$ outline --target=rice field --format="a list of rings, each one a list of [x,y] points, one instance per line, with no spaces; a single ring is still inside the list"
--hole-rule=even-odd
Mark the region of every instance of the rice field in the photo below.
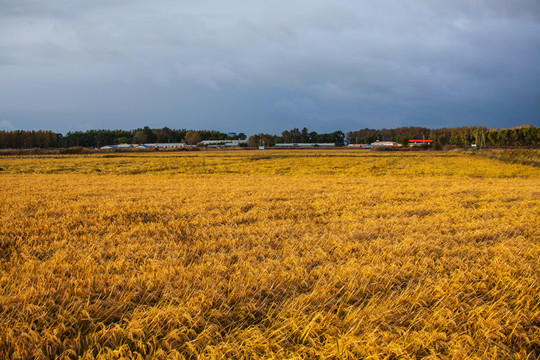
[[[0,156],[0,359],[376,359],[537,359],[540,351],[540,168],[462,153],[430,152],[404,153],[322,149],[312,150],[162,152],[48,156]]]

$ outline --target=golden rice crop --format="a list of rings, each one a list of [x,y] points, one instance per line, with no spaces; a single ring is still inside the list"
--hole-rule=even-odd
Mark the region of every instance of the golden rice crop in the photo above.
[[[310,151],[222,151],[0,158],[0,358],[13,359],[225,358],[394,359],[528,359],[540,356],[540,168],[458,153],[385,153],[357,151],[316,150]]]

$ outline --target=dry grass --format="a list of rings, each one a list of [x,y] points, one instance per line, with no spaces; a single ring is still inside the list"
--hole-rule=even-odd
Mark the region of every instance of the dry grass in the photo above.
[[[316,151],[254,151],[154,154],[0,158],[0,359],[43,358],[248,358],[411,359],[422,358],[463,359],[526,359],[540,356],[540,232],[538,228],[540,204],[540,168],[459,154],[395,154],[324,150]]]
[[[476,150],[471,152],[471,154],[498,160],[505,162],[512,163],[530,165],[540,167],[540,149],[536,148],[529,149],[492,149]]]

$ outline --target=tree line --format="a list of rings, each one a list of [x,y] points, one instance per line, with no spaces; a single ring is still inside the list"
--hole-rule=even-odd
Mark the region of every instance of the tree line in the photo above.
[[[391,129],[381,129],[379,130],[366,128],[361,130],[348,132],[347,137],[350,143],[355,144],[369,144],[376,141],[394,141],[404,145],[408,145],[410,139],[434,139],[432,146],[437,147],[448,145],[454,145],[464,147],[468,147],[474,144],[479,144],[483,143],[487,146],[495,147],[516,146],[536,146],[540,145],[540,128],[529,125],[523,125],[512,129],[490,129],[480,126],[467,126],[452,128],[431,129],[422,127],[403,127]]]
[[[29,148],[64,148],[80,146],[82,147],[97,148],[107,145],[111,145],[127,143],[141,144],[146,143],[177,143],[181,142],[196,143],[205,140],[244,140],[248,137],[242,133],[235,135],[231,135],[213,130],[188,130],[184,129],[176,130],[170,129],[166,127],[159,129],[150,129],[147,125],[146,127],[128,131],[124,130],[93,130],[69,132],[65,135],[47,130],[29,131],[18,130],[14,131],[0,131],[0,148],[24,149]]]
[[[314,131],[310,131],[305,127],[301,130],[295,128],[290,130],[286,130],[282,132],[281,136],[261,133],[253,135],[248,139],[248,145],[253,147],[260,146],[272,146],[278,143],[334,143],[338,146],[343,146],[345,143],[345,134],[341,131],[337,131],[330,133],[325,133],[319,134]]]
[[[272,146],[278,143],[334,143],[338,146],[342,146],[348,143],[353,144],[368,144],[378,141],[394,141],[406,146],[410,139],[434,139],[433,147],[440,147],[446,145],[453,145],[465,147],[483,143],[489,147],[526,146],[540,146],[540,128],[530,125],[524,125],[511,129],[490,129],[479,126],[469,126],[450,128],[431,129],[422,127],[402,127],[390,129],[371,129],[367,128],[345,133],[338,131],[320,134],[314,131],[310,131],[305,127],[301,129],[297,128],[283,131],[280,135],[276,135],[261,133],[250,136],[247,142],[249,146]],[[65,135],[48,130],[26,131],[21,130],[11,131],[0,131],[0,148],[6,149],[49,148],[66,148],[78,146],[93,148],[109,145],[127,143],[174,143],[185,142],[189,144],[196,144],[204,140],[244,140],[248,138],[244,133],[234,134],[229,134],[213,130],[190,130],[182,129],[176,130],[165,127],[160,129],[152,129],[147,126],[133,130],[93,130],[69,132]]]

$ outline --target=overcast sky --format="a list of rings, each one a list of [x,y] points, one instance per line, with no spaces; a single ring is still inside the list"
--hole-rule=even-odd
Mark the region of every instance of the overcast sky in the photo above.
[[[249,134],[261,132],[278,133],[285,129],[305,126],[317,132],[405,126],[450,127],[465,125],[484,125],[490,127],[511,127],[522,124],[540,125],[540,0],[289,0],[285,1],[235,0],[231,1],[207,0],[190,1],[178,0],[0,0],[0,129],[49,129],[61,132],[92,129],[131,129],[145,126],[245,132]]]

